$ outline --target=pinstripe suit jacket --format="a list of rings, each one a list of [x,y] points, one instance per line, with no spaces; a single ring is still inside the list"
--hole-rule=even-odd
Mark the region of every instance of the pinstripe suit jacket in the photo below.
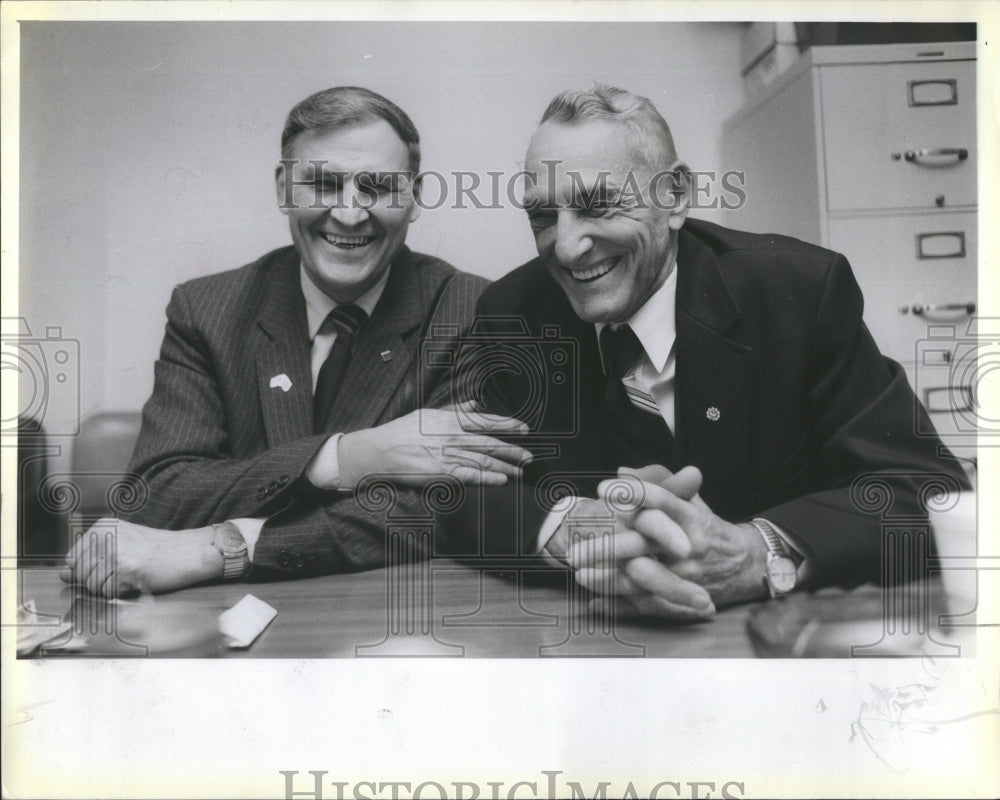
[[[286,246],[240,269],[196,279],[176,287],[168,307],[166,332],[130,470],[148,482],[149,501],[130,517],[134,522],[169,529],[195,527],[238,517],[267,517],[254,556],[253,577],[297,576],[377,567],[385,564],[386,517],[361,508],[350,494],[316,491],[304,477],[305,467],[329,434],[313,434],[310,346],[297,250]],[[394,262],[384,292],[361,334],[332,413],[330,432],[370,428],[425,406],[451,402],[449,369],[420,367],[418,356],[420,339],[432,332],[443,344],[465,333],[487,280],[460,272],[438,259],[404,249]],[[417,497],[402,491],[396,513]],[[285,374],[291,387],[271,386],[272,378]]]

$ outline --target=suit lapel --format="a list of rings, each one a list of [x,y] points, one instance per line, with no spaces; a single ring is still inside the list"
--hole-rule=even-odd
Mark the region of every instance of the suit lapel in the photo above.
[[[298,253],[290,248],[288,254],[275,264],[273,278],[257,321],[254,343],[257,385],[268,442],[271,447],[312,434],[312,385],[310,359],[310,346],[304,298],[301,291]]]
[[[426,312],[411,252],[405,247],[393,263],[384,292],[359,337],[344,379],[344,390],[338,394],[330,417],[332,430],[351,431],[374,426],[415,358],[418,340],[415,334],[423,321]]]
[[[750,380],[751,348],[725,336],[738,320],[740,312],[724,285],[715,253],[691,233],[682,228],[678,255],[676,400],[676,442],[674,465],[695,464],[705,476],[704,496],[711,507],[723,516],[728,508],[745,507],[749,461]]]

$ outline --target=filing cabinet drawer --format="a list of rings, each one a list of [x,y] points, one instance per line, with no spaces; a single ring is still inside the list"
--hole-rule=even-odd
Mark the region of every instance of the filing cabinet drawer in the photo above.
[[[943,61],[931,63],[914,62],[881,64],[824,66],[820,70],[821,102],[827,200],[829,212],[864,210],[970,206],[976,203],[976,152],[975,61]]]
[[[967,328],[963,326],[956,326],[954,338],[945,327],[941,336],[931,335],[917,346],[917,361],[903,364],[914,393],[926,410],[931,425],[914,414],[914,429],[919,437],[930,437],[936,433],[956,455],[962,455],[977,444],[977,436],[982,425],[977,404],[977,359],[983,356],[966,336]],[[992,432],[988,422],[982,433],[988,435]]]
[[[977,298],[977,229],[975,212],[908,215],[830,220],[828,224],[829,248],[846,254],[865,296],[865,319],[880,349],[895,360],[914,361],[916,344],[926,336],[929,325],[950,324],[964,327],[975,310]]]

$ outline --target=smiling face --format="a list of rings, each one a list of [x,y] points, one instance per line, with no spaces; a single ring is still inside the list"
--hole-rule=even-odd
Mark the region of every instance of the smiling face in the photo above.
[[[578,316],[588,322],[622,322],[628,320],[665,281],[674,265],[678,234],[688,211],[688,186],[686,166],[674,163],[671,172],[664,165],[676,160],[655,146],[648,149],[668,159],[640,156],[631,140],[635,134],[621,124],[600,119],[576,123],[545,122],[537,129],[529,146],[524,167],[536,180],[529,178],[524,199],[539,255],[552,275],[564,291]]]
[[[288,216],[292,239],[313,284],[339,303],[351,303],[378,282],[404,244],[409,223],[417,218],[419,210],[408,174],[410,161],[407,147],[389,124],[382,120],[342,128],[305,131],[294,139],[284,161],[294,161],[294,182],[286,167],[279,165],[275,178],[280,210]]]

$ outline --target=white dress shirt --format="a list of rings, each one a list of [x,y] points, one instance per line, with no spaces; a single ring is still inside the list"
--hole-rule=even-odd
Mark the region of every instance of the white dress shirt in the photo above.
[[[672,433],[675,431],[675,377],[676,357],[674,344],[676,339],[675,308],[677,270],[675,266],[664,283],[627,322],[644,348],[632,368],[621,380],[630,399],[635,406],[659,413]],[[605,323],[597,323],[595,327],[598,342]]]

